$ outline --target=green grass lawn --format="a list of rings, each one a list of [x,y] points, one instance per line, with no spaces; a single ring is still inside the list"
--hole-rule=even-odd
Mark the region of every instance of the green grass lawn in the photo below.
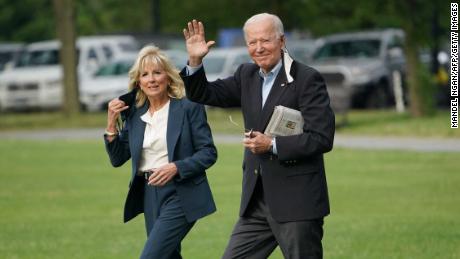
[[[338,127],[337,133],[356,135],[403,136],[428,137],[441,137],[460,138],[460,130],[450,128],[450,113],[446,110],[441,110],[432,116],[420,118],[411,118],[408,113],[397,113],[392,110],[353,110],[348,114],[345,126]],[[106,112],[92,113],[84,113],[74,118],[69,118],[58,113],[52,113],[48,112],[42,113],[11,113],[1,114],[0,127],[0,131],[11,130],[23,130],[53,128],[105,127],[106,123]],[[227,109],[211,108],[207,110],[208,120],[212,128],[214,133],[239,134],[244,130],[243,121],[241,113],[238,109]],[[232,124],[229,119],[230,115],[239,126]],[[338,124],[342,121],[343,117],[338,114],[337,119]]]
[[[0,147],[0,258],[137,258],[145,240],[144,223],[142,215],[126,225],[122,223],[122,209],[128,185],[129,165],[119,168],[111,168],[101,141],[71,142],[32,142],[3,140]],[[458,153],[431,153],[337,149],[326,155],[326,163],[332,212],[325,220],[324,253],[326,258],[460,258],[460,225],[458,221],[460,213],[460,175],[458,171]],[[240,145],[218,145],[219,161],[208,173],[218,209],[216,213],[198,222],[183,243],[183,258],[197,259],[220,258],[230,234],[233,225],[237,218],[241,186],[241,161],[242,149]],[[269,258],[283,258],[278,251]]]

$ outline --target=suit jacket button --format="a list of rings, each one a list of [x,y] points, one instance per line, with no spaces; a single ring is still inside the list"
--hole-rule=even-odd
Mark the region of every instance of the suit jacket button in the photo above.
[[[254,171],[255,174],[258,174],[258,170],[256,168]]]

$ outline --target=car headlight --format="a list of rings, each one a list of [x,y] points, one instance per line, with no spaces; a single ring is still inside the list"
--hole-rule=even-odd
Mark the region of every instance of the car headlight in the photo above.
[[[366,74],[367,70],[362,67],[352,67],[350,70],[351,75],[354,76],[361,76],[365,74]]]
[[[370,72],[372,72],[370,70],[363,67],[354,67],[350,69],[350,74],[351,78],[350,78],[353,84],[361,84],[366,83],[371,80]]]
[[[378,77],[379,72],[380,74],[382,72],[378,70],[382,68],[381,67],[375,64],[370,64],[367,66],[360,66],[352,67],[350,68],[350,72],[351,80],[353,84],[365,84],[370,82],[377,77]]]

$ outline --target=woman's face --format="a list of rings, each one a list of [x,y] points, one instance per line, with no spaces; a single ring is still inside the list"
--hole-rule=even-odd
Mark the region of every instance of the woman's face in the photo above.
[[[163,100],[163,98],[168,98],[168,94],[167,90],[170,80],[163,68],[158,65],[151,62],[146,62],[142,70],[141,68],[139,81],[141,90],[146,94],[149,99]]]

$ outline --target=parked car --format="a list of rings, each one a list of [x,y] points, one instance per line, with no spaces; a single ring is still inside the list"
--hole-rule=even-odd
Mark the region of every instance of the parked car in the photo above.
[[[287,40],[286,45],[286,47],[288,51],[292,58],[305,64],[308,64],[310,61],[316,45],[315,46],[316,41],[312,39],[305,39],[303,40]]]
[[[85,111],[97,111],[106,109],[108,102],[114,98],[127,92],[129,81],[128,73],[134,62],[137,56],[134,54],[132,55],[126,55],[103,66],[91,77],[86,78],[80,83],[79,92],[80,103]]]
[[[12,68],[17,60],[18,57],[23,50],[25,44],[21,43],[0,43],[0,72],[6,69],[7,68]]]
[[[188,59],[188,55],[186,51],[177,49],[170,49],[166,50],[163,50],[163,51],[169,58],[179,71],[186,66]]]
[[[134,62],[137,56],[137,53],[128,53],[123,55],[103,66],[91,77],[85,78],[80,84],[79,92],[80,94],[80,102],[84,110],[89,111],[98,111],[107,109],[107,105],[109,101],[127,92],[128,91],[129,79],[128,73]],[[184,67],[187,61],[188,56],[186,52],[181,50],[165,50],[164,52],[171,60],[178,70]]]
[[[219,78],[222,79],[231,75],[234,73],[240,64],[253,62],[248,53],[247,47],[233,47],[231,48],[216,48],[211,50],[203,60],[203,64],[206,71],[207,79],[211,81],[215,80]],[[288,51],[293,58],[303,63],[307,63],[311,55],[314,48],[314,40],[296,40],[294,41],[287,41],[287,47]]]
[[[14,68],[0,74],[0,110],[48,109],[55,109],[61,107],[63,101],[62,68],[59,62],[59,56],[60,42],[56,40],[50,41],[38,42],[27,45]],[[78,76],[80,81],[92,75],[101,65],[106,64],[109,60],[106,49],[110,49],[113,57],[115,57],[124,51],[116,47],[135,39],[129,36],[124,37],[120,36],[116,38],[112,36],[92,36],[78,38],[76,43],[78,64],[77,69]]]
[[[140,49],[140,45],[134,37],[127,35],[106,35],[108,36],[92,37],[95,41],[102,41],[102,49],[107,59],[110,60],[115,59],[122,56],[126,53],[132,52],[136,52]]]
[[[209,81],[215,80],[219,78],[222,79],[227,77],[233,74],[236,70],[240,64],[253,62],[249,55],[246,47],[237,47],[235,48],[220,48],[212,49],[206,56],[203,61],[204,68],[206,72],[206,76]]]
[[[368,107],[375,108],[387,107],[395,102],[395,94],[393,75],[397,73],[404,78],[405,72],[405,58],[403,52],[404,32],[399,29],[382,29],[384,30],[355,32],[349,33],[342,33],[328,36],[318,39],[318,47],[313,55],[310,65],[317,69],[323,76],[328,84],[335,85],[348,85],[350,88],[351,103],[353,107],[360,108],[364,108]]]

